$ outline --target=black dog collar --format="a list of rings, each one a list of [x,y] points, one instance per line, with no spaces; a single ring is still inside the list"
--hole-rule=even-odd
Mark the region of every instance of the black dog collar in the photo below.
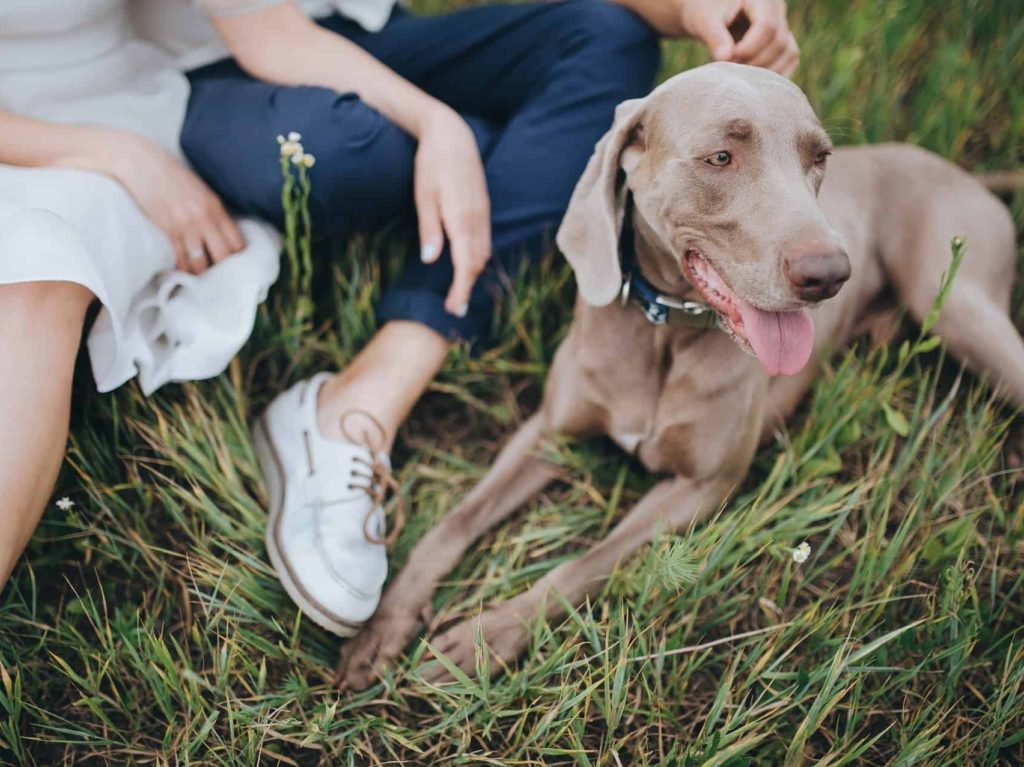
[[[656,325],[685,326],[708,330],[721,328],[721,322],[716,311],[705,302],[685,300],[659,293],[656,288],[643,277],[636,260],[634,229],[632,223],[632,195],[627,195],[624,218],[620,240],[620,260],[623,277],[620,299],[623,306],[631,302],[640,307],[648,321]]]

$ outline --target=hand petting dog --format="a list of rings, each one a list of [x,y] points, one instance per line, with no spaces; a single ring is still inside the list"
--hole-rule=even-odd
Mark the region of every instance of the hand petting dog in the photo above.
[[[715,60],[746,64],[766,68],[788,77],[796,70],[799,62],[799,47],[787,21],[787,6],[784,0],[676,0],[669,2],[662,0],[615,0],[644,18],[660,35],[672,38],[691,37],[705,44]]]

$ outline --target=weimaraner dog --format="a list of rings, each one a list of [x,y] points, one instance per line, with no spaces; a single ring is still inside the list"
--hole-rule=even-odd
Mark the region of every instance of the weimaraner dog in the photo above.
[[[660,531],[679,530],[717,509],[745,476],[762,437],[795,408],[812,383],[823,355],[842,346],[890,294],[920,322],[930,309],[950,259],[950,240],[965,235],[969,249],[935,329],[955,356],[977,372],[986,374],[1013,405],[1024,406],[1024,344],[1008,316],[1016,247],[1013,223],[1004,206],[969,174],[928,152],[900,144],[835,150],[801,90],[785,78],[759,68],[718,62],[677,75],[644,98],[623,103],[576,187],[557,240],[575,272],[579,293],[573,325],[554,358],[541,408],[517,431],[476,489],[417,544],[365,630],[341,649],[340,683],[363,689],[403,652],[420,628],[436,587],[476,539],[527,501],[559,473],[543,456],[542,443],[552,435],[608,435],[652,472],[664,476],[604,540],[581,556],[552,570],[527,591],[463,621],[432,639],[435,648],[468,673],[474,671],[478,632],[489,649],[492,672],[524,650],[530,622],[542,613],[553,620],[600,589],[615,566]],[[445,680],[449,672],[437,663],[425,668],[426,679]]]

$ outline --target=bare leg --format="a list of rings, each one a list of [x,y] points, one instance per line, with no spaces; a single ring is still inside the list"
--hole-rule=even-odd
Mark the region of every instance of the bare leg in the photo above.
[[[435,639],[434,644],[438,651],[466,672],[472,674],[476,665],[476,638],[478,627],[491,653],[490,671],[495,673],[501,670],[501,664],[511,662],[525,649],[529,623],[542,614],[551,621],[565,616],[564,602],[556,594],[570,604],[578,605],[599,591],[617,564],[650,540],[658,531],[671,532],[694,522],[718,505],[731,488],[719,478],[700,482],[684,478],[663,481],[654,487],[609,535],[606,539],[578,559],[560,565],[537,582],[532,588],[512,599],[489,608],[476,617],[463,621]],[[436,663],[423,674],[428,681],[444,681],[450,679],[447,669]]]
[[[379,447],[388,453],[400,426],[443,365],[449,349],[449,342],[436,332],[426,326],[410,321],[393,321],[384,325],[350,365],[321,388],[319,398],[319,428],[326,438],[343,439],[342,418],[349,412],[363,411],[373,416],[384,429],[385,444]]]
[[[72,375],[86,309],[93,295],[80,285],[63,282],[35,282],[0,286],[0,354],[7,372],[0,377],[0,531],[0,590],[4,586],[17,560],[32,534],[44,510],[61,464],[67,439]]]
[[[497,524],[532,497],[557,476],[558,468],[538,455],[545,432],[543,410],[527,421],[504,448],[487,475],[460,504],[418,542],[404,568],[389,586],[377,611],[370,623],[357,637],[343,645],[339,665],[339,675],[346,686],[359,690],[368,686],[379,673],[403,651],[423,623],[432,596],[439,582],[455,567],[471,544],[487,530]]]

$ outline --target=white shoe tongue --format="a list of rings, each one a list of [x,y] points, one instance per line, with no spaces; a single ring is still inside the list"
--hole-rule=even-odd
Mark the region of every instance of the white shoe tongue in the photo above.
[[[814,325],[807,309],[787,312],[769,312],[758,309],[745,302],[740,302],[740,309],[746,335],[760,363],[769,375],[795,375],[807,364],[813,349]]]

